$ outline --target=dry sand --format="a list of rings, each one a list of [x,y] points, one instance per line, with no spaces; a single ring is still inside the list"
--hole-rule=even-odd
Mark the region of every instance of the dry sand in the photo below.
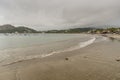
[[[55,54],[51,56],[43,58],[44,59],[36,59],[20,62],[13,64],[0,67],[0,80],[120,80],[120,62],[116,60],[120,58],[120,42],[116,41],[101,41],[103,42],[95,43],[93,44],[81,49],[73,51],[63,53]]]

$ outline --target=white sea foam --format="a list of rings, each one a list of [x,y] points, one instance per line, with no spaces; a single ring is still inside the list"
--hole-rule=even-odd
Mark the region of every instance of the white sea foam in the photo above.
[[[110,40],[106,37],[100,36],[96,36],[98,39],[94,42],[96,43],[97,42],[106,41]]]
[[[83,42],[79,44],[80,46],[80,48],[82,48],[87,46],[93,43],[96,39],[94,36],[93,38],[87,41]]]
[[[47,57],[52,55],[58,53],[66,52],[76,50],[87,46],[93,43],[95,43],[93,42],[97,39],[94,37],[93,38],[87,41],[81,42],[77,45],[66,49],[64,50],[62,50],[54,51],[48,54],[36,55],[32,56],[34,55],[30,56],[29,56],[18,58],[24,60],[26,59],[27,60],[41,57],[44,58],[42,57]]]
[[[71,47],[67,49],[63,50],[55,51],[51,53],[47,54],[41,55],[41,57],[45,57],[50,56],[56,53],[60,53],[65,52],[76,50],[82,48],[83,48],[93,43],[94,43],[94,42],[96,39],[96,37],[93,37],[93,38],[89,40],[84,42],[80,42],[77,46]]]
[[[95,40],[96,40],[96,37],[92,37],[92,39],[83,42],[81,42],[78,45],[68,48],[64,50],[58,50],[58,51],[54,51],[48,54],[42,54],[43,55],[19,56],[19,57],[18,56],[16,60],[14,60],[13,62],[9,62],[6,65],[13,64],[13,63],[21,62],[21,61],[26,61],[26,60],[35,59],[35,58],[44,58],[45,57],[47,57],[57,53],[62,53],[62,52],[69,52],[69,51],[77,50],[78,49],[83,48],[91,44],[94,43]],[[3,59],[2,60],[4,60],[6,57],[3,57]],[[8,56],[7,56],[8,57]]]

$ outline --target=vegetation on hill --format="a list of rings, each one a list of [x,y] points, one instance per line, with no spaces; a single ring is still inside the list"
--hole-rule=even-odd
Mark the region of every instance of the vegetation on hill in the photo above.
[[[92,33],[97,34],[95,33],[100,34],[120,34],[120,28],[109,28],[105,29],[95,29],[88,32],[90,33]]]
[[[16,27],[9,24],[5,24],[7,25],[1,25],[0,28],[0,33],[85,33],[100,34],[120,34],[120,28],[105,28],[107,29],[101,28],[89,28],[91,27],[85,28],[75,28],[63,30],[55,30],[41,31],[37,31],[33,29],[26,27],[22,26]]]
[[[37,33],[37,31],[33,29],[22,26],[18,27],[13,26],[9,24],[5,25],[0,26],[0,33]]]
[[[74,28],[74,29],[60,30],[53,30],[45,31],[45,33],[84,33],[97,34],[120,34],[120,28],[105,28],[107,29],[103,28]]]
[[[8,30],[16,28],[15,27],[9,24],[5,24],[5,25],[0,26],[0,31],[4,30]]]
[[[50,30],[44,32],[46,33],[82,33],[87,32],[91,30],[94,30],[96,28],[72,28],[74,29],[61,30]]]

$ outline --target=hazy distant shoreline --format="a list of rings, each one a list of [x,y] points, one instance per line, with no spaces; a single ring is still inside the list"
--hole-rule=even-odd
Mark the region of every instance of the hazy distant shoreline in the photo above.
[[[7,34],[26,34],[41,33],[57,33],[55,34],[60,33],[64,33],[68,34],[66,33],[73,34],[78,33],[82,33],[86,34],[84,33],[93,34],[120,34],[120,28],[119,27],[117,28],[110,27],[108,26],[110,28],[103,28],[89,27],[75,28],[64,29],[58,30],[53,30],[55,29],[51,30],[37,30],[24,26],[17,26],[17,27],[10,24],[3,24],[5,25],[0,25],[0,33]]]

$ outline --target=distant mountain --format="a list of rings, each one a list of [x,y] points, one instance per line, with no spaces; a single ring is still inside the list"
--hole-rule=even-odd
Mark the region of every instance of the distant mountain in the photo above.
[[[44,32],[46,33],[82,33],[90,31],[95,29],[97,28],[74,28],[72,29],[60,30],[50,30]]]
[[[4,24],[6,25],[1,25],[0,28],[0,33],[37,33],[37,31],[33,29],[26,27],[22,26],[16,27],[12,25],[8,24]]]
[[[119,33],[120,35],[120,28],[111,28],[113,27],[109,28],[103,28],[89,27],[85,28],[87,27],[79,28],[75,28],[60,30],[55,30],[41,31],[37,31],[33,29],[23,26],[16,27],[12,25],[8,24],[4,24],[6,25],[1,25],[0,28],[0,33],[117,33],[118,34]]]
[[[0,30],[10,30],[15,28],[15,27],[9,24],[5,24],[5,25],[0,26]]]

